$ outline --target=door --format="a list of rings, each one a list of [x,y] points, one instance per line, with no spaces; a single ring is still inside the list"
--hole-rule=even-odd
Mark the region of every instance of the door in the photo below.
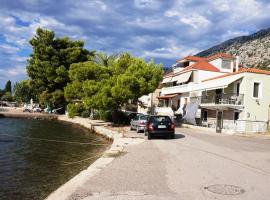
[[[215,93],[216,92],[215,100],[215,104],[219,104],[222,97],[222,89],[216,89]]]
[[[221,111],[217,111],[217,116],[216,117],[217,121],[216,126],[216,131],[217,133],[221,133],[222,132],[223,124],[223,112]]]

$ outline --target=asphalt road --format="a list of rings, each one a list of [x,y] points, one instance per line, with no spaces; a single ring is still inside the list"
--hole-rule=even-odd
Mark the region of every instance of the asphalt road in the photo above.
[[[150,140],[138,145],[128,147],[125,154],[121,155],[110,164],[102,171],[87,181],[85,185],[77,190],[69,199],[97,200],[95,199],[110,200],[158,200],[162,199],[167,200],[173,199],[182,200],[199,200],[203,199],[228,200],[270,200],[270,137],[246,137],[222,135],[211,133],[204,133],[190,129],[177,129],[176,139],[172,140],[158,139]]]

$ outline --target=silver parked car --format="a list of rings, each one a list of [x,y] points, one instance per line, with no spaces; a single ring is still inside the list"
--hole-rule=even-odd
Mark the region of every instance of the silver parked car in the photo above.
[[[138,133],[145,130],[146,124],[149,116],[147,115],[137,115],[136,117],[131,120],[130,125],[130,130],[136,130],[137,134]]]

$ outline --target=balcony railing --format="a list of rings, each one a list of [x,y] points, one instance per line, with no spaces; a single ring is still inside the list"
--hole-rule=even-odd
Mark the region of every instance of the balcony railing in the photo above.
[[[191,91],[191,88],[195,86],[196,85],[198,84],[191,82],[190,83],[181,85],[166,87],[162,88],[162,94],[166,95],[170,94],[183,93]]]
[[[219,94],[208,96],[193,97],[192,96],[191,101],[195,102],[196,101],[201,104],[213,104],[230,105],[243,105],[244,103],[244,94],[241,94],[231,93],[229,94]]]

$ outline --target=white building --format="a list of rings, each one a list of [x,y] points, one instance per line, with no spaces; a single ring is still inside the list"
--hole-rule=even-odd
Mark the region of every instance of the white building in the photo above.
[[[193,56],[189,56],[177,61],[172,73],[164,76],[161,94],[158,98],[160,107],[156,107],[156,113],[170,115],[170,116],[179,115],[183,116],[187,122],[198,125],[214,128],[219,132],[223,130],[231,132],[263,132],[267,130],[269,117],[270,93],[270,72],[268,71],[251,68],[239,68],[239,63],[238,58],[224,53],[221,53],[205,58]]]

